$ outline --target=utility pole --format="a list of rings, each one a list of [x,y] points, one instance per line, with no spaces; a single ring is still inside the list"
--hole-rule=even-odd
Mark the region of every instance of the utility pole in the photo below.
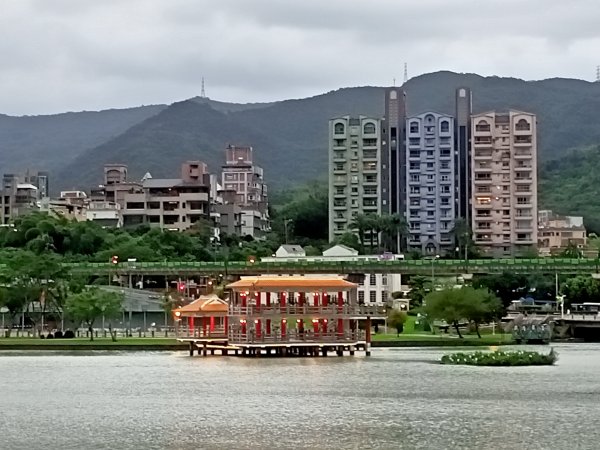
[[[292,222],[292,219],[284,219],[284,225],[285,241],[286,246],[288,243],[288,223]]]

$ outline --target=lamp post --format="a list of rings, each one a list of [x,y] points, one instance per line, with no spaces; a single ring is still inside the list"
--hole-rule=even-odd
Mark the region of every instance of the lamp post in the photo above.
[[[288,244],[288,223],[292,222],[294,220],[290,219],[284,219],[284,228],[285,240],[285,244]]]
[[[435,280],[434,261],[435,261],[441,257],[439,255],[435,255],[430,257],[431,261],[431,273],[432,285],[431,292],[433,292],[435,288]]]

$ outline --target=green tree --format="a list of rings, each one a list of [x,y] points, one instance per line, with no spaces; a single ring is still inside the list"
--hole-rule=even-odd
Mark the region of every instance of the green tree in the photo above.
[[[421,306],[426,293],[425,287],[428,282],[428,278],[421,275],[411,276],[411,277],[408,283],[411,289],[407,296],[410,298],[411,309],[417,308]]]
[[[465,318],[471,321],[474,325],[478,337],[481,338],[479,327],[480,324],[495,321],[501,318],[503,314],[503,307],[501,301],[492,293],[486,289],[475,289],[471,287],[465,287],[460,290],[465,297],[466,309],[465,314]]]
[[[93,325],[97,319],[103,317],[109,320],[109,330],[113,341],[116,341],[116,333],[113,332],[111,319],[118,317],[122,310],[122,304],[124,295],[120,293],[104,291],[98,288],[95,287],[86,289],[79,293],[69,296],[65,305],[65,309],[68,315],[76,322],[86,324],[90,335],[90,340],[93,341]]]
[[[467,300],[463,294],[457,289],[448,288],[437,291],[430,292],[424,299],[424,305],[422,309],[428,319],[434,319],[443,320],[450,325],[454,326],[459,338],[463,338],[459,328],[460,322],[466,318],[467,312]]]
[[[360,246],[360,252],[365,255],[365,236],[366,232],[370,230],[371,223],[370,219],[367,215],[363,214],[357,214],[349,225],[349,229],[356,230]]]
[[[578,275],[567,280],[561,287],[561,292],[565,297],[565,304],[570,306],[573,302],[577,303],[592,302],[600,302],[600,283],[590,276]]]
[[[388,324],[393,328],[395,328],[397,332],[397,336],[402,333],[404,328],[404,324],[407,319],[407,313],[396,309],[391,309],[388,315]]]
[[[397,214],[388,215],[386,214],[382,214],[379,219],[381,224],[383,251],[402,252],[404,249],[404,245],[406,238],[409,234],[408,225],[405,218]],[[398,242],[400,246],[398,248]]]
[[[560,257],[563,258],[571,258],[575,259],[580,258],[583,256],[582,250],[573,242],[569,240],[566,248],[561,252]]]

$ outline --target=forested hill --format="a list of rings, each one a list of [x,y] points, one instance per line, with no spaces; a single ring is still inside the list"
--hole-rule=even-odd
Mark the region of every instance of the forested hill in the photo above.
[[[557,160],[544,163],[539,174],[539,202],[540,206],[562,214],[584,216],[584,222],[589,231],[600,235],[600,144],[586,148],[572,151]]]
[[[360,87],[342,89],[310,98],[251,105],[221,103],[201,98],[195,98],[168,106],[143,107],[130,110],[74,113],[42,117],[14,117],[0,116],[0,167],[3,172],[21,170],[27,167],[49,168],[53,176],[51,183],[54,189],[78,187],[85,188],[100,182],[103,162],[128,163],[132,176],[139,177],[149,170],[154,176],[172,176],[177,173],[180,162],[186,159],[205,160],[213,171],[218,171],[223,160],[225,144],[254,145],[256,160],[264,167],[266,180],[274,187],[296,184],[327,175],[327,123],[329,118],[345,114],[383,116],[383,87]],[[429,109],[452,114],[455,87],[464,86],[472,87],[474,111],[519,109],[538,114],[539,129],[540,161],[544,162],[565,154],[569,149],[600,143],[600,122],[593,119],[600,114],[600,84],[568,79],[553,79],[531,82],[510,78],[488,77],[448,72],[439,72],[412,78],[406,85],[409,114],[415,114]]]

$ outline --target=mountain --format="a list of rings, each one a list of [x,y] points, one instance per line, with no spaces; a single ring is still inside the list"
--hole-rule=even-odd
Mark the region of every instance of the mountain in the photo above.
[[[155,105],[119,110],[108,110],[97,112],[73,112],[55,115],[14,117],[0,114],[0,172],[5,173],[23,171],[28,168],[51,171],[55,175],[59,168],[80,154],[101,144],[112,138],[125,132],[134,125],[160,112],[167,105]]]
[[[118,111],[104,111],[97,113],[70,113],[66,115],[32,118],[11,118],[13,134],[9,146],[4,142],[11,129],[0,117],[0,164],[23,169],[33,162],[51,170],[53,187],[88,187],[101,181],[103,163],[127,163],[133,178],[139,178],[149,170],[154,177],[178,174],[180,162],[189,159],[199,159],[208,163],[212,171],[218,172],[224,158],[224,149],[227,143],[254,146],[256,162],[264,167],[266,180],[276,188],[322,177],[327,174],[327,128],[329,118],[345,114],[383,116],[384,89],[380,87],[358,87],[341,89],[310,98],[251,104],[231,104],[198,97],[167,106],[142,107],[135,116],[131,113],[116,126],[102,124],[100,118],[113,124]],[[452,114],[455,88],[465,85],[473,90],[473,111],[520,109],[538,114],[539,146],[539,160],[543,162],[562,157],[569,149],[600,143],[600,122],[594,119],[600,114],[600,84],[568,79],[553,79],[535,81],[442,72],[414,77],[405,84],[409,115],[431,110]],[[24,130],[35,120],[55,120],[59,133],[50,126],[33,128],[33,133],[24,137]],[[20,154],[18,160],[10,161],[12,151]],[[96,123],[90,114],[96,114],[99,119]],[[72,130],[69,143],[66,130]]]
[[[584,217],[584,223],[589,232],[600,233],[600,145],[596,145],[585,148],[577,149],[569,152],[559,159],[543,163],[540,169],[538,186],[539,192],[539,204],[546,208],[563,215],[575,215]]]

